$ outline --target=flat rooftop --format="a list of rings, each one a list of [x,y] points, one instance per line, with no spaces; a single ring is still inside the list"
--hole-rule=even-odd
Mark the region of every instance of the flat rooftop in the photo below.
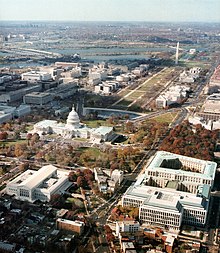
[[[182,175],[190,176],[195,177],[199,177],[205,179],[209,179],[214,180],[217,165],[215,162],[207,161],[189,157],[171,153],[170,152],[162,151],[158,151],[151,162],[149,166],[146,168],[146,172],[149,170],[153,171],[154,170],[160,172],[164,172]],[[177,169],[165,168],[161,167],[163,161],[166,160],[171,160],[175,159],[178,158],[182,163],[183,161],[187,162],[201,166],[202,173],[196,172],[187,171],[179,169]]]
[[[142,206],[146,205],[149,206],[160,208],[164,208],[168,210],[177,211],[179,212],[178,207],[178,202],[182,204],[183,205],[188,205],[192,207],[198,207],[206,209],[206,205],[204,205],[203,200],[203,198],[194,194],[188,192],[176,191],[171,190],[173,189],[155,187],[143,185],[134,185],[130,187],[129,188],[125,194],[125,196],[129,198],[130,197],[142,201],[143,205]]]
[[[57,181],[56,179],[51,178],[51,175],[56,172],[57,172],[57,168],[55,166],[51,165],[43,166],[43,167],[37,171],[33,170],[28,170],[23,173],[10,182],[9,184],[16,184],[20,186],[24,186],[30,189],[37,187],[41,185],[42,186],[43,182],[47,182],[49,184],[47,187],[43,187],[44,188],[48,188],[55,183],[55,179]]]
[[[49,96],[51,96],[51,94],[50,93],[42,92],[31,92],[33,93],[26,94],[25,97],[32,97],[41,98]]]

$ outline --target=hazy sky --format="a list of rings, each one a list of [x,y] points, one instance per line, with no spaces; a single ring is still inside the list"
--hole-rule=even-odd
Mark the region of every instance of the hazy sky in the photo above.
[[[98,21],[178,21],[191,21],[220,22],[220,0],[0,0],[0,20],[49,20]]]

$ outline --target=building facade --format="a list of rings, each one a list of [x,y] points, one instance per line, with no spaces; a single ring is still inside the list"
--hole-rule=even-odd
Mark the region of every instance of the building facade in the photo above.
[[[80,236],[84,231],[85,224],[84,222],[75,220],[75,221],[59,218],[56,221],[56,225],[57,229],[62,230],[75,232],[79,234]]]
[[[71,113],[70,111],[66,121],[66,124],[62,123],[59,123],[55,120],[44,120],[39,122],[34,125],[34,130],[31,132],[36,132],[40,134],[44,133],[47,134],[57,134],[63,136],[63,137],[68,139],[75,138],[84,138],[89,139],[93,142],[96,142],[107,141],[111,140],[114,134],[113,131],[113,127],[109,127],[101,126],[97,128],[90,128],[85,125],[80,123],[80,121],[79,117],[73,106]]]
[[[133,233],[137,231],[139,231],[140,227],[140,223],[136,221],[117,221],[116,224],[116,236],[118,236],[120,232],[126,232]]]
[[[204,226],[206,222],[209,205],[210,191],[213,186],[217,164],[213,162],[201,160],[184,156],[178,155],[163,151],[158,151],[151,161],[145,171],[145,174],[140,177],[135,184],[128,188],[122,199],[122,206],[133,206],[139,208],[139,218],[141,222],[164,227],[174,231],[179,231],[182,224],[186,224],[196,226]],[[185,169],[190,170],[192,171],[186,171]]]
[[[37,171],[32,170],[28,170],[23,173],[8,183],[6,189],[7,194],[11,195],[15,195],[15,198],[20,199],[18,200],[33,202],[37,200],[44,202],[50,201],[52,195],[56,194],[60,194],[70,186],[71,184],[68,179],[68,171],[59,170],[54,166],[48,165],[43,167]]]
[[[41,106],[48,103],[52,101],[53,98],[50,93],[42,92],[33,92],[29,94],[26,94],[23,98],[23,102],[26,104],[41,105]]]
[[[46,72],[34,71],[29,72],[24,73],[21,75],[22,79],[22,80],[27,81],[30,83],[36,83],[42,81],[47,81],[51,79],[52,79],[52,77],[50,73]]]

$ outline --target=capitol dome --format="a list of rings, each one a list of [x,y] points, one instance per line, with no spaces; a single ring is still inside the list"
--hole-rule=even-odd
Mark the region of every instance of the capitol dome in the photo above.
[[[80,120],[78,115],[76,111],[75,110],[74,106],[73,105],[72,110],[69,114],[67,118],[66,125],[66,127],[73,128],[78,128],[80,125]]]

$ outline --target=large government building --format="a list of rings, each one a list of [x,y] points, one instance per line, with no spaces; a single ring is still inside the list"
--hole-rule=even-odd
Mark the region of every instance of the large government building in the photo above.
[[[70,139],[73,138],[84,138],[89,139],[93,142],[107,141],[111,141],[114,135],[113,128],[114,127],[99,126],[101,127],[95,128],[90,128],[80,122],[79,116],[73,107],[67,118],[66,124],[62,123],[59,123],[55,120],[44,120],[39,122],[34,125],[34,130],[31,132],[36,132],[40,134],[42,133],[47,134],[55,134],[60,135],[64,138]]]
[[[69,172],[67,171],[57,169],[55,166],[51,165],[43,166],[43,167],[37,171],[33,170],[28,170],[23,173],[8,183],[6,189],[7,194],[11,195],[15,195],[15,198],[20,199],[18,200],[33,202],[37,200],[44,202],[50,201],[52,195],[56,194],[60,194],[68,188],[72,183],[68,181],[68,176]]]
[[[146,173],[139,177],[135,184],[128,188],[122,199],[122,206],[130,206],[139,207],[139,218],[141,222],[153,225],[167,228],[174,231],[178,232],[182,224],[186,224],[196,226],[204,226],[206,222],[209,205],[210,191],[213,186],[217,164],[214,162],[206,161],[175,154],[163,151],[158,151],[144,171]]]

